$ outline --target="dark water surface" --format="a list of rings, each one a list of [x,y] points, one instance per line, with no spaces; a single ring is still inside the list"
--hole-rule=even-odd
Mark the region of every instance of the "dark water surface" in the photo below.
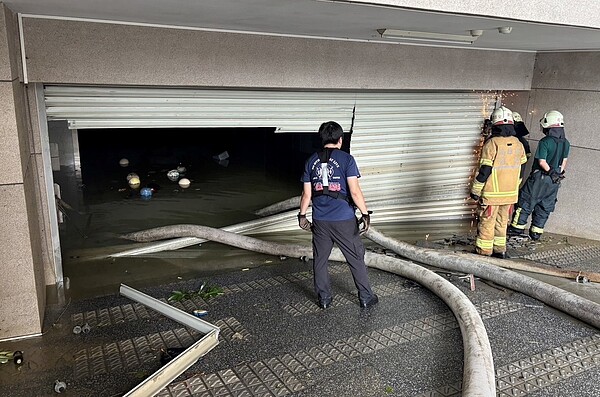
[[[281,258],[251,252],[211,242],[178,250],[132,257],[108,258],[110,254],[141,246],[119,238],[121,234],[175,224],[193,224],[220,227],[256,219],[256,210],[300,194],[303,160],[307,155],[297,148],[304,147],[306,152],[312,151],[311,145],[295,142],[293,137],[273,138],[268,132],[254,131],[253,138],[241,141],[227,131],[222,131],[209,141],[170,139],[179,145],[162,148],[160,142],[150,142],[142,137],[123,139],[118,150],[98,138],[99,134],[80,136],[82,179],[73,172],[62,172],[58,178],[64,191],[63,198],[75,210],[68,210],[66,223],[61,226],[61,241],[64,275],[69,278],[71,298],[78,299],[116,293],[121,282],[136,287],[167,283],[183,279],[202,277],[209,279],[211,274],[279,263]],[[380,225],[380,230],[394,237],[410,241],[433,239],[467,231],[471,228],[470,221],[453,222],[428,222]],[[256,235],[264,240],[310,245],[310,234],[298,229],[291,231]],[[167,172],[180,164],[187,168],[185,175],[191,182],[191,186],[185,190],[167,178]],[[150,199],[141,198],[139,190],[128,187],[127,176],[131,171],[137,173],[141,181],[140,188],[152,186],[156,189]],[[228,162],[219,164],[212,156],[226,150],[231,157]],[[119,158],[129,156],[130,166],[119,167]],[[120,138],[111,130],[111,136],[101,135],[114,143]]]

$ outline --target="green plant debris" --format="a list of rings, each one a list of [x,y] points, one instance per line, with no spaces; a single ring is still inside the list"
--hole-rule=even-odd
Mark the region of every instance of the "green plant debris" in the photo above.
[[[212,285],[208,285],[204,282],[197,291],[172,291],[171,295],[168,299],[168,301],[174,301],[178,302],[198,297],[204,300],[208,300],[223,294],[224,293],[222,288],[218,286]]]
[[[388,394],[393,393],[394,390],[393,389],[391,386],[386,386],[385,388],[385,392]]]

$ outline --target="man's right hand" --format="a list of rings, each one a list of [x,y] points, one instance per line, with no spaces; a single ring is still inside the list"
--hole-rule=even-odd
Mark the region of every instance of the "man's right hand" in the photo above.
[[[298,217],[299,227],[302,229],[307,231],[311,231],[312,227],[312,223],[306,218],[306,214],[300,214],[300,213],[296,216]]]

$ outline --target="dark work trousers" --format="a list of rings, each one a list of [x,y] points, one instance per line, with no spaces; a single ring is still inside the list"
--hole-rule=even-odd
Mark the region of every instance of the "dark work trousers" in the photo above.
[[[540,171],[535,171],[529,177],[519,193],[519,197],[512,224],[515,228],[523,229],[527,222],[529,215],[532,215],[531,230],[537,233],[543,233],[543,229],[550,215],[550,213],[554,211],[560,183],[553,183],[549,175],[545,174]]]
[[[312,230],[313,236],[313,253],[314,257],[313,266],[315,291],[320,301],[332,299],[330,276],[328,270],[328,259],[335,242],[348,262],[360,300],[368,301],[373,295],[368,278],[366,266],[364,260],[365,249],[360,236],[356,219],[352,219],[345,221],[327,221],[313,220],[313,226]]]

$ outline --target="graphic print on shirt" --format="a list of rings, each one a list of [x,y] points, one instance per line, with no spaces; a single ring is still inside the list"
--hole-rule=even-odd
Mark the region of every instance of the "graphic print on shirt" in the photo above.
[[[338,163],[333,159],[329,159],[329,163],[320,163],[320,159],[314,162],[312,168],[314,172],[313,177],[313,189],[316,191],[322,191],[324,187],[328,187],[328,190],[332,192],[337,192],[341,191],[340,176],[335,176],[335,169],[340,167]]]

